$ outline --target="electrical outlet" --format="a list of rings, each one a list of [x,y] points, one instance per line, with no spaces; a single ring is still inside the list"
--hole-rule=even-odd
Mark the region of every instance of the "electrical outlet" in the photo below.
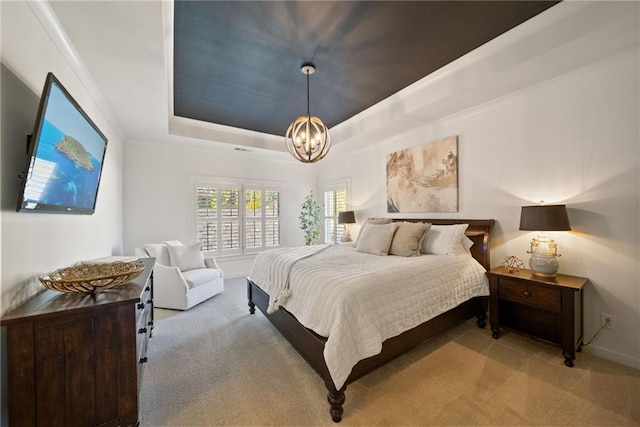
[[[604,326],[607,322],[607,318],[609,321],[609,323],[607,327],[609,329],[616,329],[616,321],[614,316],[610,314],[602,313],[601,314],[601,325]]]

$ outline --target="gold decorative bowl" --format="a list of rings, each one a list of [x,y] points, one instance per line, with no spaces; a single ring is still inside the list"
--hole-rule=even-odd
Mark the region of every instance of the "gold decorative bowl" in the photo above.
[[[59,269],[52,272],[39,276],[39,279],[45,288],[61,292],[76,293],[93,293],[112,288],[127,282],[137,277],[144,270],[145,266],[142,262],[135,261],[133,262],[116,262],[105,264],[81,264],[76,266]]]

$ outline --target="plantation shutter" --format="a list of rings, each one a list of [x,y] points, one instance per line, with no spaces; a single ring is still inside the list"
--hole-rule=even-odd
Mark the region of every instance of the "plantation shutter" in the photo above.
[[[324,229],[325,243],[337,243],[342,241],[343,229],[342,224],[338,224],[338,213],[347,210],[347,187],[346,182],[342,184],[339,184],[330,189],[327,189],[324,193]]]
[[[280,236],[279,197],[279,191],[272,189],[268,189],[258,186],[251,186],[247,185],[245,187],[245,248],[246,252],[253,252],[273,247],[280,246]]]
[[[197,203],[197,239],[201,244],[202,251],[210,251],[217,255],[229,255],[241,253],[240,238],[241,234],[240,221],[240,187],[228,184],[198,183],[196,187]]]
[[[218,251],[217,222],[217,189],[212,187],[202,187],[200,186],[196,188],[197,200],[197,239],[202,245],[201,249],[204,251]]]
[[[279,206],[279,192],[274,190],[267,190],[265,193],[265,202],[264,206],[265,216],[265,247],[275,247],[280,245],[280,230],[279,223],[280,225]]]
[[[263,186],[238,184],[197,182],[196,187],[197,206],[196,211],[196,227],[197,239],[202,245],[202,251],[212,252],[216,256],[221,256],[255,252],[280,245],[279,191],[272,188],[267,189]]]

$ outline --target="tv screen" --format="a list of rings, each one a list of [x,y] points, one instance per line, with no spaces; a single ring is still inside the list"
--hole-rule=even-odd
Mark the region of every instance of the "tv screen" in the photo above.
[[[22,174],[23,180],[17,211],[28,212],[49,212],[83,214],[94,214],[105,153],[108,140],[53,74],[48,73],[39,106],[35,127],[28,150],[28,161],[26,171]]]

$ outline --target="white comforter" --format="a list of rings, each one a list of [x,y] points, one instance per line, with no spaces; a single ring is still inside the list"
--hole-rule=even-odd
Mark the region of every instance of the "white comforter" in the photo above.
[[[324,358],[336,388],[342,388],[356,362],[380,353],[384,341],[416,326],[452,308],[473,297],[490,294],[484,268],[469,255],[424,255],[417,257],[379,256],[356,252],[354,246],[343,244],[315,249],[315,254],[293,255],[293,248],[277,249],[259,254],[256,258],[250,276],[251,280],[263,289],[273,299],[288,287],[285,298],[278,303],[295,316],[302,325],[327,338],[324,350]],[[282,271],[278,272],[278,264],[288,266],[288,283],[283,286]],[[273,263],[275,257],[289,258],[286,262]],[[271,280],[279,276],[280,280]]]

